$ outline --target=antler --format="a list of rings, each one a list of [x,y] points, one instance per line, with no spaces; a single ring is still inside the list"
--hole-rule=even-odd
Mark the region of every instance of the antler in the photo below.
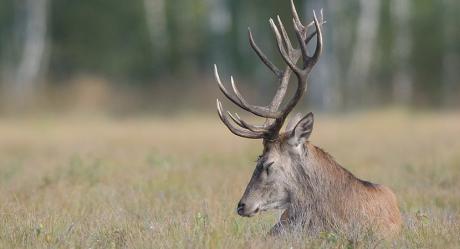
[[[237,114],[233,115],[227,111],[227,115],[224,114],[221,102],[217,99],[217,106],[219,117],[232,133],[239,136],[256,139],[262,138],[270,140],[276,139],[283,124],[288,115],[293,109],[307,90],[307,78],[313,67],[318,61],[322,51],[322,32],[321,28],[324,23],[322,9],[319,21],[314,10],[313,12],[314,20],[305,26],[301,22],[294,4],[291,0],[291,7],[293,18],[293,23],[296,36],[300,48],[293,48],[293,47],[281,20],[277,15],[277,26],[271,17],[269,21],[272,30],[275,36],[278,50],[287,65],[283,71],[277,68],[265,55],[256,44],[253,38],[252,32],[248,28],[249,43],[262,62],[272,71],[279,80],[280,84],[271,103],[267,106],[258,106],[249,104],[238,90],[232,76],[231,79],[231,84],[234,94],[230,94],[221,82],[216,65],[214,65],[214,71],[215,77],[220,89],[225,96],[235,104],[245,110],[258,116],[266,118],[264,125],[251,125],[240,118]],[[294,96],[290,99],[285,107],[280,110],[278,110],[285,96],[289,82],[290,77],[293,72],[296,76],[297,80],[297,88]],[[313,56],[308,55],[307,45],[316,35],[316,47]],[[314,25],[316,30],[308,35],[308,29]],[[302,66],[298,67],[296,64],[300,57],[302,57]],[[228,116],[231,118],[234,123],[230,122]]]

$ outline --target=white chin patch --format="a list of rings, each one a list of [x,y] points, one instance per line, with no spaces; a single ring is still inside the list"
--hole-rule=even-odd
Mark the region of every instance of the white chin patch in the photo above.
[[[303,145],[301,144],[297,144],[294,148],[294,149],[298,154],[302,154],[304,149],[303,150]]]
[[[287,204],[283,204],[280,202],[276,202],[266,205],[265,204],[263,208],[261,208],[261,211],[266,211],[272,209],[284,209],[285,206],[287,206]]]

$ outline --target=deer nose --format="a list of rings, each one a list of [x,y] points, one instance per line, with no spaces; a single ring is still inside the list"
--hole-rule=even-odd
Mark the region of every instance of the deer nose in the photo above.
[[[245,205],[246,204],[241,202],[241,200],[238,204],[237,208],[237,212],[239,215],[243,215],[244,213]]]

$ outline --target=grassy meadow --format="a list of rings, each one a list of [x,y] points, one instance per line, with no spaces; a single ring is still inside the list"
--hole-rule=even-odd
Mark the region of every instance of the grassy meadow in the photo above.
[[[267,212],[251,218],[242,218],[236,214],[235,209],[253,170],[256,157],[261,151],[261,142],[237,137],[231,134],[218,119],[217,115],[183,115],[169,118],[151,117],[118,119],[86,117],[0,119],[0,248],[325,248],[351,248],[345,240],[334,234],[326,233],[316,238],[306,238],[296,235],[274,238],[265,236],[278,217],[279,212]],[[327,150],[344,166],[359,177],[391,187],[398,197],[405,222],[403,233],[393,241],[377,241],[370,239],[357,244],[357,248],[460,248],[460,113],[417,113],[389,110],[358,114],[316,115],[312,143]]]

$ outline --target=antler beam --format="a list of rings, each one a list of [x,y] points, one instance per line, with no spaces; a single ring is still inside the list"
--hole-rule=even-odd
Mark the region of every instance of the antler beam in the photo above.
[[[229,100],[241,108],[257,116],[266,118],[264,125],[251,125],[240,118],[238,114],[232,115],[229,111],[225,116],[221,102],[217,99],[217,107],[219,116],[223,123],[236,135],[248,138],[259,139],[257,138],[272,139],[277,137],[282,126],[286,118],[296,105],[307,89],[307,79],[313,67],[317,62],[322,52],[322,32],[321,28],[324,22],[322,9],[319,21],[314,10],[313,13],[313,20],[305,26],[301,23],[293,1],[291,0],[291,9],[293,17],[293,24],[297,40],[299,44],[299,48],[293,47],[285,28],[279,16],[277,16],[277,25],[271,17],[269,21],[272,30],[275,36],[278,50],[282,58],[287,65],[283,72],[274,65],[255,43],[251,30],[248,28],[249,43],[262,62],[273,72],[280,82],[280,84],[272,101],[268,106],[258,106],[249,104],[245,99],[236,86],[233,77],[230,79],[233,93],[229,92],[222,83],[216,65],[214,65],[214,75],[221,91]],[[290,77],[293,71],[297,79],[297,88],[295,93],[284,108],[278,110],[285,96]],[[307,48],[307,44],[316,36],[316,47],[313,56],[309,56]],[[311,26],[315,26],[315,31],[309,34],[308,30]],[[302,66],[297,66],[297,60],[302,57]],[[227,114],[233,122],[228,119]]]

